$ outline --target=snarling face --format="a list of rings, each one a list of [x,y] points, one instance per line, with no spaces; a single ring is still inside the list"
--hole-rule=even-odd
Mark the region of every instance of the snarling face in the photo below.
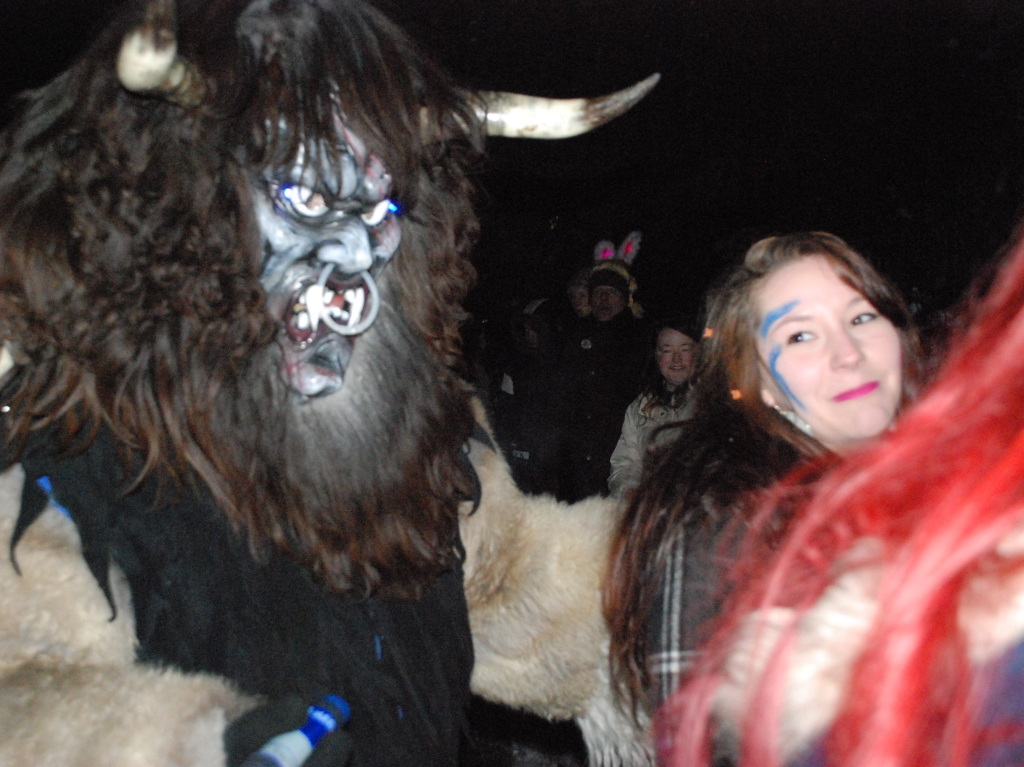
[[[17,341],[19,369],[7,402],[10,444],[19,445],[48,417],[67,429],[68,443],[104,423],[147,474],[203,482],[231,521],[257,546],[282,548],[340,591],[412,596],[453,563],[458,500],[471,485],[458,451],[473,427],[464,385],[458,374],[460,305],[474,277],[467,255],[477,234],[471,174],[480,156],[483,135],[572,136],[629,109],[655,82],[601,99],[529,107],[507,94],[473,95],[459,88],[378,11],[360,2],[149,0],[128,4],[70,71],[32,94],[0,143],[0,338]],[[400,230],[393,189],[407,208]]]
[[[357,337],[370,327],[380,310],[380,297],[375,279],[397,249],[401,235],[396,215],[398,207],[389,197],[392,179],[381,161],[371,154],[339,115],[336,119],[337,143],[333,153],[323,146],[303,147],[289,168],[269,172],[254,182],[253,194],[264,248],[264,266],[261,279],[268,296],[268,309],[283,324],[280,339],[285,377],[293,391],[308,398],[337,392],[342,386]]]

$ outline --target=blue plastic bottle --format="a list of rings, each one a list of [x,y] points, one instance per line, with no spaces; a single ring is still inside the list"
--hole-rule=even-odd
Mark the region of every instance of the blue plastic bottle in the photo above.
[[[324,699],[324,704],[311,706],[308,710],[307,722],[300,728],[274,737],[256,752],[248,757],[240,767],[300,767],[311,754],[319,741],[327,734],[348,722],[350,718],[350,708],[347,702],[338,696],[330,695]],[[329,704],[338,711],[338,717],[324,705]]]

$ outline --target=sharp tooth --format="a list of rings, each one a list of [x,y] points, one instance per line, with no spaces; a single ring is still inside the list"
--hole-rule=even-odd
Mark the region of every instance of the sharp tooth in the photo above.
[[[316,327],[320,324],[320,319],[323,313],[324,304],[323,299],[323,288],[318,284],[312,284],[304,293],[309,314],[309,319],[311,327]]]
[[[308,330],[310,326],[310,317],[308,313],[304,311],[297,313],[296,322],[296,326],[301,330]]]
[[[335,293],[330,290],[324,290],[323,295],[323,301],[325,305],[329,305],[335,297]]]
[[[349,325],[355,324],[362,316],[365,303],[365,294],[363,290],[359,289],[350,289],[345,291],[344,297],[350,308]]]

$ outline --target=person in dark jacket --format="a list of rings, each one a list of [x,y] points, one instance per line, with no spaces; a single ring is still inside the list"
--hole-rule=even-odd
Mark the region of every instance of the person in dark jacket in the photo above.
[[[557,494],[560,439],[559,399],[556,361],[559,345],[552,302],[546,300],[532,301],[510,321],[511,339],[510,357],[502,372],[500,386],[493,396],[496,437],[506,456],[517,485],[522,491],[532,494]]]
[[[593,266],[588,282],[591,312],[570,329],[565,339],[559,364],[559,393],[563,412],[564,436],[560,467],[559,498],[572,502],[594,495],[607,495],[610,458],[619,437],[625,410],[638,393],[640,378],[646,355],[646,327],[640,318],[642,311],[634,299],[636,282],[625,265],[616,260]]]

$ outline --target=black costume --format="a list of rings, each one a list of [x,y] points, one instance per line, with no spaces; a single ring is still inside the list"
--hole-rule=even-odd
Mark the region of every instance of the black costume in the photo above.
[[[331,593],[305,569],[276,551],[259,564],[205,491],[162,487],[151,479],[129,494],[111,439],[102,433],[89,449],[72,457],[55,459],[44,436],[30,442],[22,459],[27,481],[16,538],[42,510],[47,500],[35,480],[49,476],[54,499],[68,509],[80,532],[87,562],[105,591],[108,562],[115,562],[127,576],[134,604],[140,661],[221,675],[245,692],[275,700],[294,693],[312,704],[327,692],[346,697],[353,712],[348,727],[355,745],[353,765],[456,765],[473,660],[461,570],[448,572],[427,588],[419,602],[345,597]]]
[[[559,490],[559,498],[572,502],[594,495],[608,493],[607,481],[610,471],[610,458],[620,435],[625,411],[638,393],[641,373],[648,352],[647,327],[626,309],[606,323],[587,316],[572,328],[564,343],[558,369],[558,386],[564,422],[565,439],[562,451]]]
[[[546,301],[531,313],[517,316],[512,323],[512,341],[509,359],[503,370],[500,385],[493,394],[495,432],[519,489],[532,494],[558,494],[558,466],[562,432],[559,411],[560,402],[557,357],[559,337],[548,309],[551,301]]]

